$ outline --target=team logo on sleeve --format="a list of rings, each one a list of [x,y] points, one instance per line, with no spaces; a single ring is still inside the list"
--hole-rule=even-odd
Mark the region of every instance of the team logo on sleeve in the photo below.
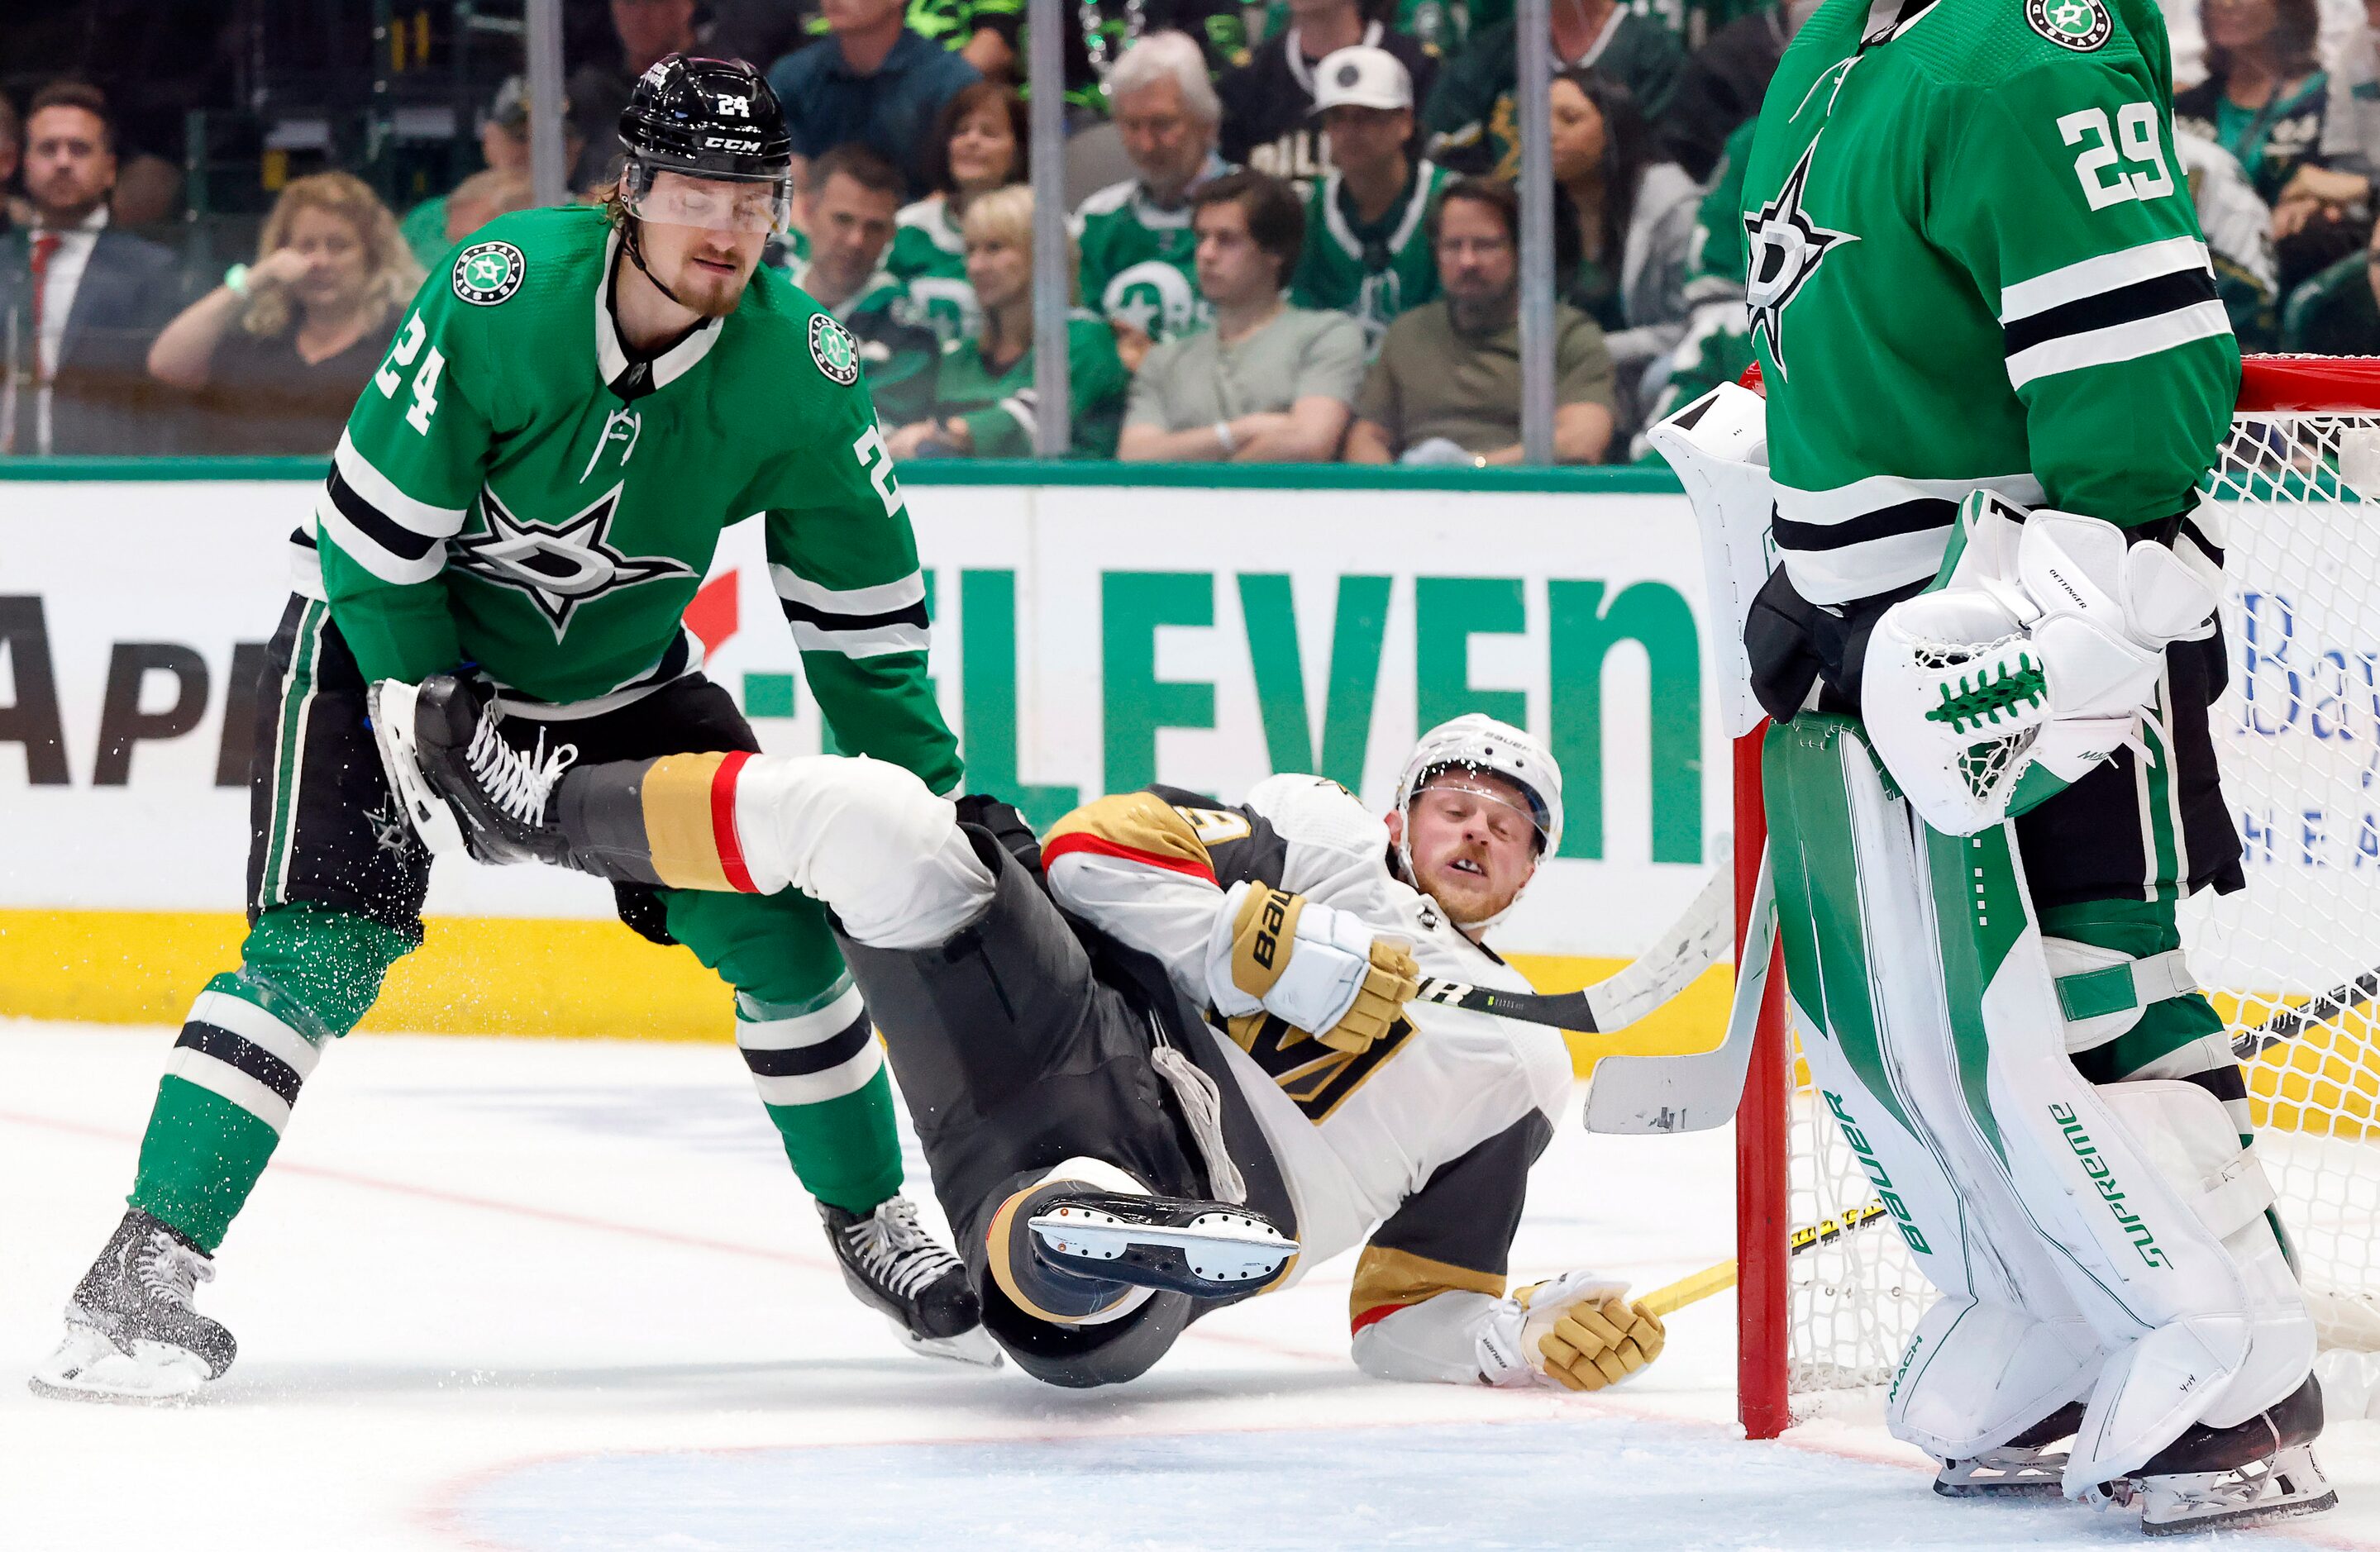
[[[2098,50],[2112,36],[2112,18],[2103,0],[2026,0],[2024,14],[2029,26],[2043,38],[2058,46],[2077,53]]]
[[[459,300],[478,306],[494,306],[507,299],[517,291],[525,279],[527,260],[519,249],[504,241],[490,241],[472,245],[458,254],[453,273],[453,288]]]
[[[1860,239],[1853,235],[1819,226],[1810,219],[1802,205],[1816,141],[1815,138],[1785,181],[1775,200],[1743,217],[1747,235],[1747,299],[1754,338],[1767,337],[1769,356],[1781,380],[1790,376],[1782,343],[1783,314],[1833,249]]]
[[[813,315],[809,326],[808,341],[814,360],[823,374],[838,384],[849,385],[856,382],[860,372],[860,358],[856,344],[850,333],[832,318],[822,312]]]

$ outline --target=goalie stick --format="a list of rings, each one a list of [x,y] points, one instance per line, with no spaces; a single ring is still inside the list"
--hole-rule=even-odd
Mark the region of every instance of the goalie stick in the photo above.
[[[1777,927],[1769,852],[1763,848],[1748,927],[1724,1037],[1718,1048],[1706,1051],[1677,1056],[1605,1056],[1596,1065],[1583,1110],[1585,1125],[1591,1132],[1620,1134],[1673,1134],[1710,1129],[1732,1118],[1742,1097],[1772,959]]]
[[[1649,1292],[1636,1302],[1659,1317],[1732,1288],[1738,1280],[1738,1262],[1731,1258]],[[1887,1208],[1877,1200],[1856,1212],[1793,1229],[1789,1235],[1788,1257],[1800,1255],[1873,1224],[1888,1216]]]
[[[2307,1029],[2329,1023],[2346,1012],[2380,996],[2380,967],[2376,967],[2292,1009],[2285,1010],[2234,1038],[2234,1054],[2240,1061],[2252,1061],[2269,1050],[2299,1037]]]
[[[1659,940],[1616,975],[1579,991],[1552,994],[1513,992],[1440,978],[1426,978],[1415,999],[1583,1033],[1609,1032],[1629,1025],[1669,1000],[1729,952],[1732,942],[1731,881],[1726,869],[1720,867]]]

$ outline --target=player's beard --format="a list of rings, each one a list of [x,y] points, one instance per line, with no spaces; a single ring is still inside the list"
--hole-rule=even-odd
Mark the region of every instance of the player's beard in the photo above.
[[[750,276],[739,266],[734,273],[722,273],[690,262],[681,266],[679,283],[674,287],[681,303],[705,320],[722,318],[735,311]]]

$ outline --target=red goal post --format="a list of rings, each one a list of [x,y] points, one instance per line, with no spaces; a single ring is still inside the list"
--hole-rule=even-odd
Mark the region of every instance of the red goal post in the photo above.
[[[1775,1437],[1791,1424],[1791,1259],[1789,1253],[1794,1049],[1785,1016],[1785,977],[1779,946],[1774,954],[1736,1125],[1739,1417],[1747,1437]],[[2244,358],[2237,414],[2262,427],[2290,424],[2292,417],[2358,417],[2380,438],[2380,358],[2253,356]],[[1760,743],[1768,724],[1765,721],[1735,741],[1732,756],[1738,958],[1767,831],[1760,780]],[[2234,457],[2242,434],[2237,423],[2224,457]],[[1744,387],[1761,388],[1756,365],[1742,378]]]

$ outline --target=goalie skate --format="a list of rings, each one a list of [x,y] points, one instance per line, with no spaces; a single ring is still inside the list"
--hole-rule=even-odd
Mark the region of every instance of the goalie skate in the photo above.
[[[2282,1450],[2272,1457],[2227,1471],[2146,1476],[2120,1485],[2113,1496],[2117,1502],[2140,1504],[2144,1534],[2169,1535],[2214,1528],[2239,1528],[2323,1512],[2337,1506],[2338,1499],[2313,1456],[2312,1446],[2301,1444]]]
[[[196,1283],[212,1279],[212,1260],[154,1219],[137,1209],[128,1212],[97,1259],[78,1285],[65,1313],[68,1328],[60,1345],[34,1372],[28,1382],[33,1393],[53,1399],[140,1402],[186,1400],[229,1367],[237,1346],[223,1325],[198,1314],[191,1303]]]
[[[1028,1220],[1038,1255],[1051,1267],[1081,1277],[1179,1292],[1204,1299],[1230,1296],[1276,1273],[1300,1248],[1260,1214],[1212,1201],[1087,1191],[1059,1197]]]
[[[1935,1482],[1935,1491],[1941,1496],[2007,1497],[2059,1496],[2069,1451],[2053,1447],[2072,1437],[2081,1425],[2084,1410],[2080,1402],[2068,1404],[1997,1449],[1966,1459],[1943,1461]]]

